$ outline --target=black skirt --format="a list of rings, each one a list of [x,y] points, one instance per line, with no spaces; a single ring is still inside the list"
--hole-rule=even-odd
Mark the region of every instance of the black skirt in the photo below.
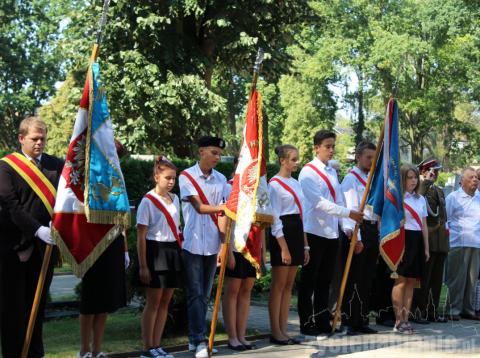
[[[80,314],[90,314],[111,313],[122,307],[126,306],[126,298],[124,240],[123,234],[116,238],[85,274],[82,279],[80,303]]]
[[[233,252],[235,259],[235,266],[233,270],[229,269],[227,265],[226,269],[225,274],[228,277],[241,279],[252,278],[256,278],[256,271],[254,267],[241,253],[237,252]]]
[[[177,242],[161,242],[150,240],[146,240],[146,252],[147,268],[148,266],[152,278],[149,284],[142,283],[139,278],[139,270],[138,263],[136,266],[135,281],[141,286],[153,288],[177,288],[182,287],[183,263],[181,256],[181,251]]]
[[[281,249],[276,238],[270,235],[270,260],[272,266],[295,266],[303,265],[304,261],[304,234],[302,221],[299,214],[291,214],[280,216],[281,222],[282,220],[284,237],[291,256],[291,263],[287,265],[282,262]]]
[[[412,278],[421,278],[423,274],[425,266],[425,261],[424,244],[422,232],[420,231],[405,230],[405,249],[403,257],[397,269],[397,273],[403,277]]]

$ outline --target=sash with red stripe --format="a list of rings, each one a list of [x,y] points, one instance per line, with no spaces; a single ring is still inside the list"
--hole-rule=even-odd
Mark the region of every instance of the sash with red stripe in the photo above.
[[[293,189],[277,177],[275,177],[271,179],[270,182],[276,182],[280,184],[284,189],[292,195],[295,202],[299,210],[300,216],[302,218],[303,218],[302,207],[298,198]]]
[[[55,202],[56,190],[52,184],[40,170],[40,169],[24,156],[18,153],[11,153],[0,160],[4,161],[22,177],[42,201],[50,215],[52,215]]]
[[[182,171],[179,175],[183,175],[188,178],[196,190],[200,198],[200,199],[204,205],[211,205],[208,200],[206,196],[201,188],[194,178],[186,171]],[[218,218],[216,214],[210,214],[211,219],[219,230]]]
[[[304,166],[306,166],[312,168],[325,182],[334,201],[335,203],[336,201],[336,194],[332,184],[331,183],[328,177],[323,173],[316,167],[313,164],[309,163]]]
[[[146,193],[145,198],[149,199],[163,214],[165,217],[170,228],[172,233],[177,241],[178,244],[181,249],[182,247],[183,239],[181,234],[178,230],[173,218],[164,205],[156,198],[152,195],[151,194],[147,194]]]
[[[355,176],[360,183],[365,187],[366,186],[366,182],[365,181],[357,172],[352,169],[350,172],[351,174]]]
[[[405,202],[404,203],[404,208],[410,213],[417,223],[419,225],[420,229],[423,229],[423,225],[422,221],[419,216],[417,212],[409,205]]]

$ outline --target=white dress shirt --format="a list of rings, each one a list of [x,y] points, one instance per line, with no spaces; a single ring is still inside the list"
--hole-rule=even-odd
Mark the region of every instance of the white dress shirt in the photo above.
[[[413,194],[406,192],[404,196],[404,203],[408,204],[417,214],[420,220],[428,216],[426,200],[422,195],[418,194]],[[404,226],[405,230],[421,231],[422,229],[421,227],[414,218],[410,212],[406,209],[404,209],[405,213],[405,224]]]
[[[143,198],[140,203],[137,212],[137,224],[148,226],[146,239],[161,242],[175,242],[176,239],[167,221],[165,216],[154,204],[149,198]],[[173,202],[168,203],[152,189],[148,194],[151,195],[161,202],[172,217],[178,229],[180,225],[180,206],[178,197],[174,194],[170,194],[173,198]]]
[[[365,185],[351,172],[354,172],[362,178],[366,183],[368,179],[368,173],[364,172],[357,167],[354,167],[344,178],[341,184],[341,188],[344,195],[346,207],[351,210],[360,211],[360,205],[365,189]],[[349,230],[354,231],[356,222],[348,217],[343,219],[343,227],[345,231]],[[364,220],[372,221],[376,221],[376,220],[370,207],[365,206],[364,211]],[[360,231],[358,231],[358,240],[361,241]]]
[[[179,175],[179,179],[180,195],[182,203],[182,211],[185,224],[184,231],[184,239],[183,248],[193,254],[209,256],[217,254],[220,246],[220,235],[217,227],[209,214],[199,214],[188,200],[188,197],[198,195],[197,191],[189,179],[183,175]],[[197,162],[197,164],[185,170],[196,180],[196,181],[212,206],[220,205],[226,201],[227,197],[227,182],[224,175],[213,169],[210,175],[204,176]]]
[[[285,189],[277,181],[269,181],[269,194],[274,214],[274,222],[271,229],[272,234],[275,238],[284,237],[283,228],[283,224],[279,216],[293,214],[299,214],[300,212],[292,194]],[[300,183],[292,177],[286,178],[277,175],[273,178],[277,178],[293,190],[301,204],[304,200],[302,189]]]
[[[446,199],[447,220],[450,236],[450,247],[465,247],[480,248],[480,195],[469,196],[461,187],[459,189],[449,194]]]
[[[336,198],[335,202],[324,179],[317,174],[312,168],[305,166],[302,169],[299,176],[299,181],[305,198],[303,207],[304,231],[311,234],[331,239],[337,239],[339,235],[338,228],[340,218],[349,216],[350,210],[345,207],[343,195],[338,180],[336,171],[332,168],[326,165],[317,158],[308,163],[313,165],[328,177],[335,191]]]

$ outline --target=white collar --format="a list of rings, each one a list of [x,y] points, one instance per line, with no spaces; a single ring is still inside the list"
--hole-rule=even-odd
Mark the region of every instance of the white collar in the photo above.
[[[42,155],[41,153],[38,157],[34,158],[28,155],[22,151],[22,154],[29,160],[34,160],[40,162],[41,160]]]
[[[315,157],[313,160],[315,163],[320,169],[329,170],[334,169],[331,167],[327,164],[327,165],[321,161],[321,160],[317,158],[319,157]]]
[[[460,194],[463,197],[474,198],[476,195],[477,190],[478,192],[478,188],[476,191],[474,194],[475,195],[470,195],[464,191],[465,190],[461,187],[459,188]]]
[[[214,176],[214,168],[211,169],[211,173],[207,176],[204,174],[199,165],[199,164],[198,160],[195,166],[196,172],[197,170],[197,175],[206,179],[210,179],[209,178]]]
[[[404,197],[407,198],[417,198],[417,194],[415,193],[405,192],[405,193]]]

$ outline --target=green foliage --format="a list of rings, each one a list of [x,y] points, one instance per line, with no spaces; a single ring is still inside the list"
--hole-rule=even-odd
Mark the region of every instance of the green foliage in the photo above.
[[[60,77],[61,67],[61,53],[57,42],[60,36],[59,25],[60,21],[67,11],[69,2],[62,0],[39,0],[29,1],[22,0],[18,1],[0,1],[0,8],[0,148],[15,148],[17,141],[16,136],[19,122],[26,116],[34,114],[36,108],[47,98],[54,93],[54,83]]]
[[[217,2],[210,1],[164,2],[116,0],[112,2],[100,56],[102,62],[104,81],[109,95],[110,107],[118,137],[132,151],[139,153],[155,153],[164,152],[180,157],[193,157],[192,142],[202,134],[238,135],[234,121],[240,117],[244,106],[234,105],[245,102],[244,78],[251,79],[251,68],[258,46],[262,46],[266,52],[267,63],[262,74],[273,81],[288,68],[290,57],[283,49],[292,42],[294,29],[310,18],[310,10],[306,0],[291,0],[279,2],[264,0],[253,2],[245,1]],[[99,14],[100,10],[97,3],[77,2],[79,9],[68,17],[69,21],[64,30],[66,40],[62,42],[67,63],[73,69],[84,68],[89,52],[86,39],[91,38],[96,22],[93,14]],[[231,137],[233,146],[227,149],[236,155],[239,139]]]

